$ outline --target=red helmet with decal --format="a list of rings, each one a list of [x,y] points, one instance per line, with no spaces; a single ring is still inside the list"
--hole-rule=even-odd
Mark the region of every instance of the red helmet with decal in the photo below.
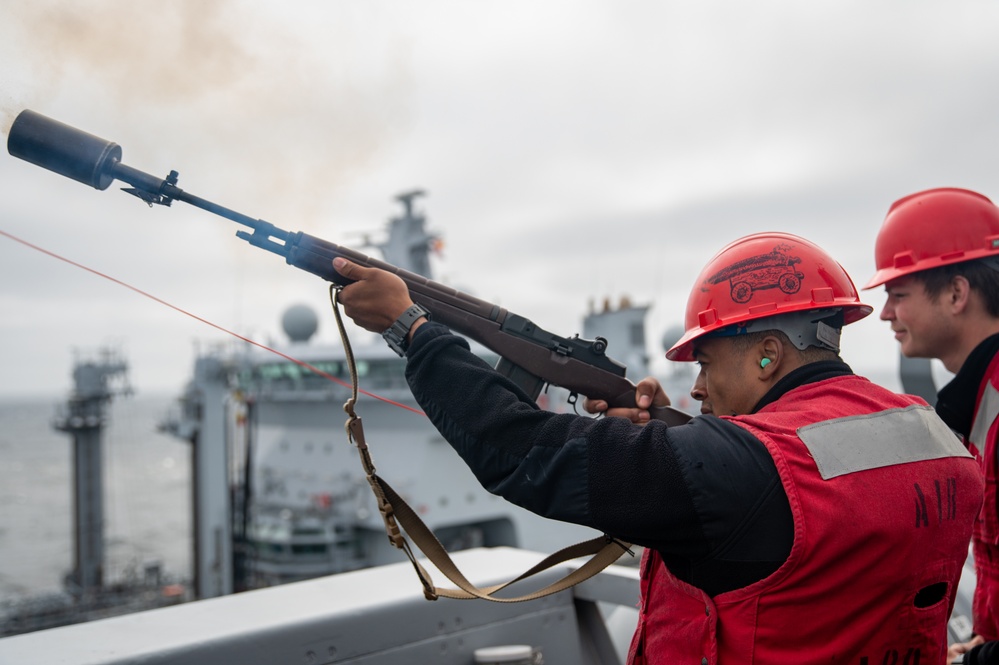
[[[876,273],[864,288],[869,289],[905,275],[950,264],[999,255],[999,209],[989,198],[970,190],[954,188],[936,188],[915,193],[896,201],[891,207],[878,234],[875,251]]]
[[[666,353],[667,358],[677,361],[693,361],[692,342],[703,336],[775,329],[785,331],[801,349],[813,344],[838,349],[839,326],[857,321],[872,312],[872,307],[861,303],[853,282],[839,263],[810,241],[787,233],[768,232],[746,236],[727,245],[710,260],[696,280],[687,302],[684,336]],[[819,322],[837,316],[833,326]]]

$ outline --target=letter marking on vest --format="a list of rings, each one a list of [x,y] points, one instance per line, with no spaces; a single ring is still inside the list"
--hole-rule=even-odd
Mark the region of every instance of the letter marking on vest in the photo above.
[[[924,495],[918,483],[915,483],[914,486],[916,494],[916,500],[915,504],[916,508],[916,528],[923,526],[929,526],[929,522],[925,496]]]

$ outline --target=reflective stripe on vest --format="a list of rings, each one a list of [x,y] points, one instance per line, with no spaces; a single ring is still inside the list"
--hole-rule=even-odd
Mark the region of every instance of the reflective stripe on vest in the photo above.
[[[952,457],[972,457],[960,440],[936,415],[932,407],[914,405],[866,415],[844,417],[816,423],[799,428],[796,432],[814,459],[821,476],[825,480],[855,472],[907,463]],[[876,446],[870,445],[871,441],[878,441]]]
[[[986,448],[987,435],[994,421],[999,415],[999,391],[991,382],[987,382],[979,405],[974,423],[970,433],[969,439],[983,454]]]

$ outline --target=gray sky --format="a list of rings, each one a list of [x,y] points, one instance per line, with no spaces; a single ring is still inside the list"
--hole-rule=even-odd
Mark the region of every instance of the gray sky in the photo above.
[[[302,230],[349,246],[399,212],[393,195],[420,186],[430,194],[419,203],[447,244],[436,277],[567,335],[577,332],[590,300],[625,296],[652,306],[648,326],[657,356],[662,331],[681,321],[686,296],[701,266],[725,243],[750,232],[778,230],[802,235],[828,249],[861,285],[873,271],[873,239],[892,200],[934,185],[967,187],[996,198],[995,153],[999,140],[999,4],[989,0],[784,1],[482,1],[199,2],[0,0],[0,135],[26,107],[122,145],[125,164],[161,176],[176,168],[182,189],[290,230]],[[233,237],[237,225],[184,204],[152,209],[113,188],[100,192],[10,157],[0,153],[0,230],[86,265],[221,325],[264,342],[281,340],[279,316],[291,303],[307,303],[322,311],[321,340],[337,339],[324,283]],[[133,387],[145,393],[177,393],[190,373],[196,347],[224,340],[225,335],[120,286],[0,236],[0,396],[61,395],[70,389],[73,352],[116,343],[129,359]],[[844,358],[862,373],[890,372],[897,364],[896,342],[876,314],[844,331]],[[871,291],[864,299],[880,309],[883,292]]]

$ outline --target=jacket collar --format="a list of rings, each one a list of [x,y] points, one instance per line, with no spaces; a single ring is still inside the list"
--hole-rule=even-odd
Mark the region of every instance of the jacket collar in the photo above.
[[[999,351],[999,333],[985,339],[971,352],[954,378],[945,386],[938,391],[938,397],[935,408],[941,419],[953,430],[962,435],[965,439],[969,437],[977,404],[978,394],[987,369],[993,358]]]
[[[794,370],[775,383],[756,405],[752,411],[753,414],[778,399],[786,393],[803,385],[845,375],[852,375],[853,371],[846,363],[840,360],[826,360],[807,364]]]

